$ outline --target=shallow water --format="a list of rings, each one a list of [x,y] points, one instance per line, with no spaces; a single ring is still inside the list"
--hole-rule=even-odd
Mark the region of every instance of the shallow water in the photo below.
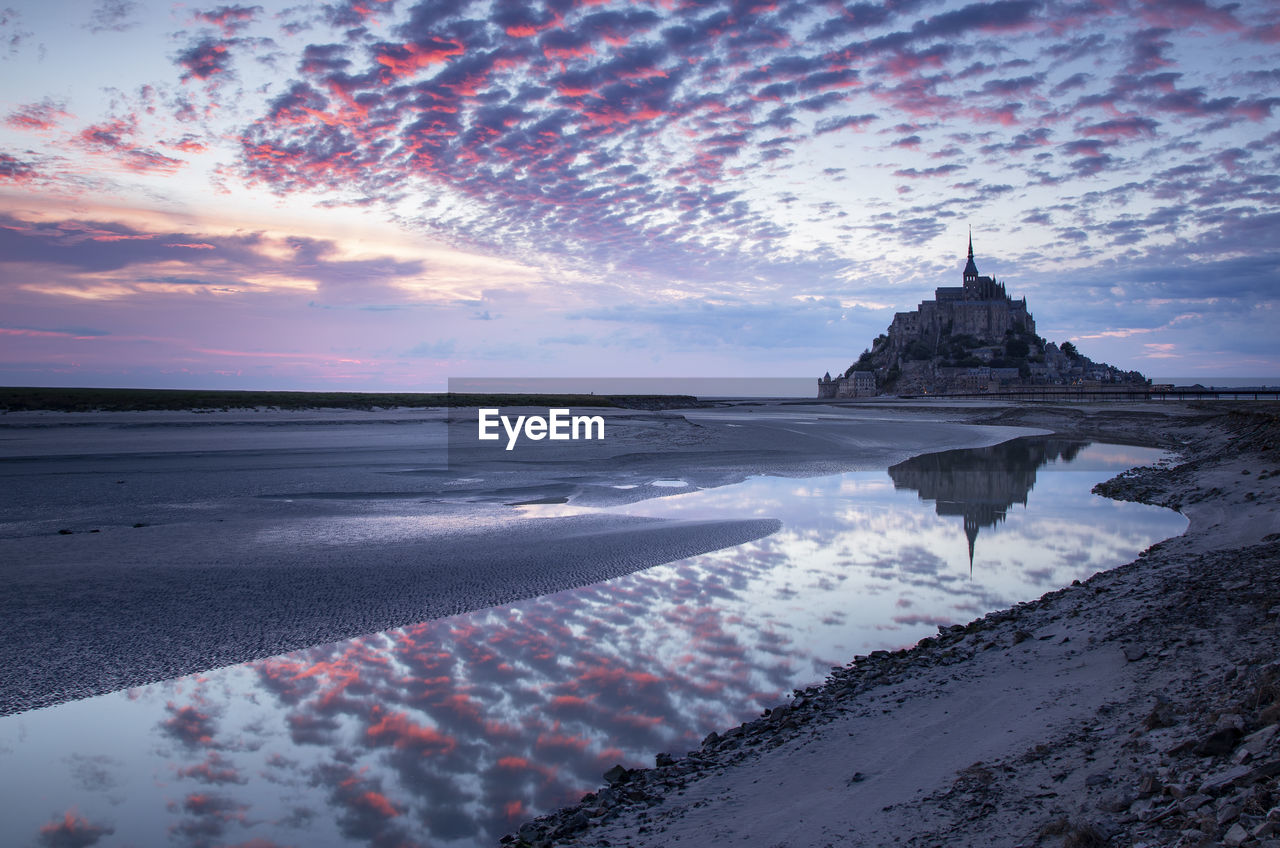
[[[655,753],[694,749],[707,732],[746,720],[861,652],[910,645],[942,624],[963,622],[1131,559],[1151,542],[1182,532],[1186,519],[1166,510],[1091,496],[1091,485],[1131,466],[1157,461],[1158,451],[1037,439],[915,458],[885,471],[797,479],[763,477],[703,492],[665,479],[667,495],[614,509],[627,514],[666,517],[781,518],[783,530],[760,541],[663,565],[592,586],[0,719],[0,772],[11,778],[0,802],[0,843],[22,845],[458,845],[490,844],[529,816],[577,799],[613,764],[650,765]],[[520,506],[529,516],[586,512],[571,503]]]

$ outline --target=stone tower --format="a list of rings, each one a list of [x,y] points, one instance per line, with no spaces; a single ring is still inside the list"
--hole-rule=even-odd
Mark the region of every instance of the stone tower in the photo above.
[[[963,281],[966,285],[972,282],[977,282],[979,276],[974,259],[974,255],[971,229],[969,234],[968,255],[968,259],[963,274]]]

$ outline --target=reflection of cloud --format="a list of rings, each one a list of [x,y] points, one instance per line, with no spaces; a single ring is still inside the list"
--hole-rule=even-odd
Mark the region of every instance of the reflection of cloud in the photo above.
[[[296,745],[308,744],[317,745],[328,745],[336,741],[334,733],[341,725],[335,717],[311,713],[293,712],[286,718],[291,738]]]
[[[200,782],[217,785],[222,784],[243,784],[248,782],[246,777],[240,774],[234,764],[216,751],[211,751],[205,760],[193,766],[178,769],[177,776],[184,778],[190,778]]]
[[[946,562],[932,551],[922,547],[913,545],[900,549],[895,559],[894,567],[903,573],[911,575],[934,577],[946,570]]]
[[[171,804],[170,808],[183,814],[182,818],[170,828],[170,834],[182,837],[194,848],[204,848],[222,837],[233,823],[245,824],[249,805],[222,794],[204,792],[188,794],[180,804]]]
[[[456,746],[455,742],[432,728],[416,723],[403,712],[385,712],[380,705],[375,705],[370,712],[379,721],[366,729],[366,736],[374,744],[389,744],[398,749],[412,749],[417,755],[426,756],[432,754],[451,752]]]
[[[74,809],[67,811],[61,819],[50,822],[40,828],[38,840],[40,845],[46,848],[86,848],[95,844],[104,836],[108,836],[114,833],[114,828],[92,823],[76,814]]]
[[[338,811],[338,823],[343,835],[369,843],[374,848],[398,848],[417,844],[396,820],[404,814],[404,808],[388,799],[383,792],[381,778],[365,776],[341,762],[318,766],[311,774],[312,785],[326,789],[330,802]]]
[[[459,838],[508,826],[508,820],[570,801],[616,761],[645,762],[655,750],[689,748],[711,727],[745,718],[797,681],[788,636],[771,628],[756,630],[724,608],[738,601],[755,576],[787,561],[781,551],[765,547],[742,559],[724,556],[699,557],[618,580],[520,603],[517,612],[501,609],[407,627],[378,637],[321,647],[255,664],[261,685],[288,705],[287,728],[295,743],[355,745],[368,756],[380,755],[380,775],[393,775],[434,838]],[[344,806],[344,831],[379,834],[370,796],[334,789]],[[355,737],[335,715],[355,716],[361,729]],[[337,772],[321,770],[312,779],[331,786]],[[408,806],[393,801],[389,809],[407,813]]]
[[[67,759],[75,785],[80,789],[89,792],[107,791],[115,788],[120,784],[109,770],[109,767],[118,767],[122,765],[118,760],[107,756],[93,756],[77,753],[69,755]]]
[[[263,768],[258,772],[258,777],[271,783],[286,786],[300,786],[300,764],[298,760],[285,756],[277,751],[270,754],[267,758]],[[305,744],[292,739],[294,745]]]
[[[170,701],[165,708],[170,717],[163,721],[160,726],[163,732],[189,748],[214,746],[213,738],[216,732],[216,723],[212,714],[201,710],[191,705],[179,707]]]
[[[312,822],[317,818],[318,814],[315,810],[305,807],[293,807],[286,816],[279,820],[278,823],[286,827],[297,829],[305,828],[311,826]]]
[[[170,768],[185,783],[171,809],[173,833],[195,845],[232,843],[250,834],[297,844],[295,829],[335,829],[348,839],[378,847],[447,842],[489,844],[521,819],[578,799],[612,764],[648,765],[656,752],[694,749],[706,731],[746,720],[855,653],[910,644],[940,624],[958,623],[1129,558],[1168,525],[1143,526],[1137,505],[1090,507],[1089,487],[1106,472],[1040,475],[1032,509],[1017,511],[984,538],[984,565],[973,578],[954,559],[964,548],[952,517],[889,485],[883,472],[794,480],[763,478],[633,507],[650,513],[777,514],[785,529],[765,539],[573,590],[258,661],[236,672],[255,698],[225,707],[213,674],[158,709],[156,723],[183,762]],[[1007,497],[1001,486],[978,476],[984,495]],[[1150,461],[1125,449],[1124,460]]]

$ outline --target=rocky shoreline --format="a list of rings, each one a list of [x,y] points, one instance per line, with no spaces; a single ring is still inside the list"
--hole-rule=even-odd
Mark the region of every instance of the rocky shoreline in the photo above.
[[[1099,495],[1177,508],[1191,520],[1186,534],[1149,547],[1137,560],[1030,602],[950,627],[908,649],[861,656],[752,722],[706,737],[700,749],[679,757],[658,753],[654,769],[610,769],[604,786],[575,805],[527,823],[502,842],[522,846],[648,846],[740,843],[779,846],[862,844],[1024,846],[1280,846],[1280,417],[1271,406],[1216,404],[1118,408],[1042,407],[968,410],[971,422],[1044,426],[1059,433],[1177,449],[1179,460],[1165,467],[1135,469],[1097,486]]]

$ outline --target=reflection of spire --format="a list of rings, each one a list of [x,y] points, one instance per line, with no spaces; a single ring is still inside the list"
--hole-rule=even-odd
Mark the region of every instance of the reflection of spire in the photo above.
[[[995,527],[1006,519],[1008,507],[1016,503],[1026,504],[1028,496],[1036,481],[1036,469],[1059,458],[1070,461],[1086,444],[1053,439],[1018,439],[988,448],[949,451],[914,457],[887,470],[896,488],[916,490],[922,500],[934,501],[936,513],[941,516],[961,516],[968,547],[970,571],[972,575],[977,537],[983,527]]]
[[[970,576],[972,576],[973,568],[975,545],[979,530],[979,526],[976,520],[967,513],[964,518],[964,530],[968,543],[969,566]]]

